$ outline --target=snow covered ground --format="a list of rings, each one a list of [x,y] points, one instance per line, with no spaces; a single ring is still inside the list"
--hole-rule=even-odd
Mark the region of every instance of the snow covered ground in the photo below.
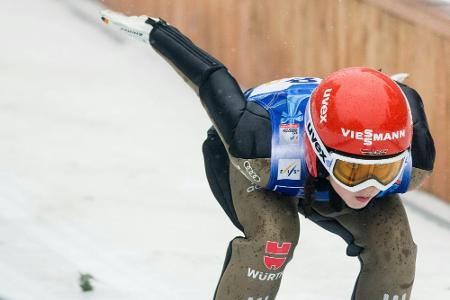
[[[195,95],[166,63],[147,46],[129,39],[103,26],[98,17],[99,4],[88,0],[2,0],[0,14],[0,200],[0,300],[55,299],[211,299],[220,273],[228,241],[239,233],[228,220],[210,192],[205,179],[201,154],[201,143],[210,124]],[[278,299],[334,300],[349,299],[359,267],[357,260],[345,256],[345,243],[338,238],[301,217],[301,240],[293,260],[287,268]],[[450,207],[423,193],[411,193],[405,196],[413,232],[419,248],[416,282],[412,299],[450,299]],[[79,272],[92,274],[96,278],[94,292],[82,293],[78,285]]]

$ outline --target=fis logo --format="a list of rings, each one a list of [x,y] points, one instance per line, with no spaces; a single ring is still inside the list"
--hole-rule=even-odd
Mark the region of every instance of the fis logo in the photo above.
[[[278,162],[278,172],[277,179],[280,180],[300,180],[301,171],[300,164],[300,159],[280,159]]]
[[[264,256],[264,264],[268,270],[277,270],[283,266],[287,259],[286,255],[288,255],[292,245],[292,243],[284,242],[280,245],[276,242],[271,241],[267,241],[265,251],[267,255]],[[278,256],[272,256],[276,254]]]

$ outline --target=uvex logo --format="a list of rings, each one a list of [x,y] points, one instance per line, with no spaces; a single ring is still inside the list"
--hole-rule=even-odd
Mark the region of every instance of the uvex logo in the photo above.
[[[307,125],[307,129],[309,134],[311,138],[311,143],[312,141],[313,146],[316,150],[324,164],[326,165],[326,155],[319,142],[315,134],[314,130],[312,126],[312,122],[310,120]]]
[[[320,123],[326,123],[327,121],[327,114],[329,101],[332,90],[331,88],[325,90],[323,95],[322,104],[320,111]]]
[[[286,255],[288,255],[291,248],[292,243],[287,242],[283,242],[280,246],[278,242],[268,241],[267,241],[265,250],[266,254],[270,254],[264,256],[264,263],[267,269],[272,270],[276,270],[283,266],[287,259]],[[268,256],[270,255],[276,255],[283,256],[285,257],[280,257]]]

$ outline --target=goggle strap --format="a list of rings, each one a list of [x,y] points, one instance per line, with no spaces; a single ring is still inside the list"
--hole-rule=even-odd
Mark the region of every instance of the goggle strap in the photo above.
[[[326,147],[325,147],[318,134],[311,119],[310,114],[310,102],[308,102],[308,106],[306,110],[305,118],[306,122],[306,132],[308,136],[309,140],[314,151],[319,160],[321,160],[326,170],[330,173],[331,170],[332,158]]]

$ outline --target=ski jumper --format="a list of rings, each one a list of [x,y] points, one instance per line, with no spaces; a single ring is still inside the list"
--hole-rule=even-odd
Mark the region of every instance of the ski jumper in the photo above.
[[[275,119],[266,105],[267,101],[256,101],[256,94],[247,93],[248,102],[237,83],[222,63],[198,47],[174,27],[163,22],[157,22],[154,26],[150,39],[152,47],[168,60],[197,93],[213,124],[203,145],[206,175],[213,194],[233,223],[243,234],[230,242],[214,299],[225,300],[275,299],[286,266],[291,259],[298,242],[300,229],[298,211],[302,212],[301,186],[293,182],[305,171],[300,152],[298,158],[287,158],[274,155],[273,139],[277,140],[278,146],[291,145],[300,140],[301,116],[294,112],[303,105],[300,97],[293,107],[285,101],[286,106],[280,113],[281,118]],[[363,210],[353,210],[343,205],[339,210],[328,201],[317,201],[312,204],[313,213],[308,218],[323,228],[340,236],[348,243],[347,254],[359,258],[361,269],[355,284],[352,299],[360,300],[375,299],[410,299],[415,270],[416,246],[412,239],[407,217],[397,191],[372,200]],[[410,88],[400,84],[410,104],[414,123],[409,189],[425,173],[432,171],[434,159],[433,141],[429,132],[420,95]],[[321,190],[325,200],[333,191],[329,185]],[[294,185],[295,192],[287,192]],[[284,159],[297,159],[297,161],[284,161]],[[407,187],[405,179],[402,191]],[[284,100],[293,99],[288,97],[288,92]]]

